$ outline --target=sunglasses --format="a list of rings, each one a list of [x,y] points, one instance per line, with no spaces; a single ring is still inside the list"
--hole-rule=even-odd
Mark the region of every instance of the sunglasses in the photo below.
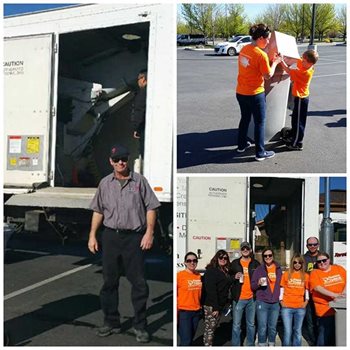
[[[308,243],[307,246],[318,246],[318,243]]]
[[[318,264],[325,263],[328,261],[328,258],[324,259],[321,259],[316,261]]]
[[[114,163],[118,163],[119,161],[126,162],[128,161],[128,157],[114,157],[116,158],[112,158],[112,160]]]
[[[198,259],[188,259],[187,258],[186,263],[198,263]]]
[[[265,258],[270,258],[274,256],[271,254],[267,254],[262,256]]]
[[[302,265],[303,263],[299,261],[293,261],[293,265],[299,264]]]
[[[220,260],[224,260],[228,261],[230,259],[226,256],[222,256],[217,258]]]
[[[241,251],[247,250],[247,251],[251,250],[247,247],[243,247],[242,246]]]

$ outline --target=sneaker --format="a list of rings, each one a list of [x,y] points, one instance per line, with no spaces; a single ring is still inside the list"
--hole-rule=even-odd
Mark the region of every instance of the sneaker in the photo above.
[[[251,145],[252,144],[248,141],[247,140],[246,147],[243,149],[241,149],[237,148],[237,152],[240,153],[242,153],[246,151],[246,149],[250,147]]]
[[[108,336],[112,334],[117,334],[121,333],[121,327],[115,327],[108,325],[103,325],[102,327],[98,328],[97,332],[96,330],[96,335],[98,335],[100,337],[104,337]]]
[[[140,343],[148,343],[150,341],[150,337],[148,332],[144,329],[137,329],[133,328],[133,331],[136,336],[136,341]]]
[[[264,151],[263,155],[257,156],[254,158],[258,161],[262,161],[266,159],[273,158],[275,156],[275,152],[271,151]]]
[[[302,151],[303,149],[303,145],[302,143],[298,143],[295,145],[292,144],[292,143],[288,143],[286,144],[288,149],[291,150],[295,150]]]

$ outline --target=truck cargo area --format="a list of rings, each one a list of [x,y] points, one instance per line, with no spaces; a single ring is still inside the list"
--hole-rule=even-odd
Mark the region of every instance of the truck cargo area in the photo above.
[[[140,23],[67,33],[59,35],[58,55],[58,89],[55,162],[55,186],[64,187],[96,187],[101,178],[111,172],[111,167],[108,160],[111,144],[122,144],[128,147],[131,153],[129,164],[132,169],[135,164],[139,164],[139,141],[133,138],[133,131],[130,118],[133,98],[137,87],[137,76],[140,70],[147,70],[148,58],[149,28],[149,22]]]

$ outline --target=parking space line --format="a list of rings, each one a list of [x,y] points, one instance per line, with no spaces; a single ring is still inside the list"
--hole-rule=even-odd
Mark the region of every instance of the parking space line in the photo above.
[[[346,73],[340,73],[336,74],[322,75],[313,76],[313,78],[320,78],[333,76],[346,75]]]
[[[86,264],[88,265],[81,266],[77,268],[73,269],[57,275],[32,285],[19,290],[11,293],[4,296],[4,301],[8,300],[12,298],[27,292],[42,286],[49,283],[67,276],[85,269],[93,265],[91,264]]]
[[[16,252],[32,254],[39,255],[48,255],[52,254],[48,252],[34,251],[30,250],[14,249],[9,248],[4,251],[9,251]]]

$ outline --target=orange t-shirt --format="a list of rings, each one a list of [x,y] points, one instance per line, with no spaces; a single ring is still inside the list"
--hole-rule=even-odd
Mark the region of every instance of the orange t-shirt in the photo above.
[[[326,289],[335,293],[342,293],[346,285],[346,270],[342,266],[336,265],[331,265],[330,271],[326,272],[319,269],[315,269],[311,272],[310,277],[310,289],[315,306],[315,311],[317,316],[322,317],[331,316],[335,314],[335,310],[330,307],[328,303],[334,299],[324,295],[314,290],[315,287],[320,286],[324,287]]]
[[[302,59],[297,60],[297,68],[295,69],[290,69],[290,77],[293,82],[292,93],[293,96],[303,98],[309,96],[309,87],[312,77],[314,73],[314,68],[313,66],[308,69],[305,69],[302,65]]]
[[[248,271],[248,267],[251,260],[250,258],[248,261],[243,261],[241,258],[240,263],[243,268],[244,279],[243,282],[240,296],[239,300],[244,300],[251,299],[253,296],[253,292],[250,285],[250,279]]]
[[[177,273],[177,308],[181,310],[185,310],[194,311],[199,310],[201,307],[200,303],[202,286],[201,277],[200,273],[194,273],[184,270]]]
[[[269,60],[267,55],[264,51],[257,47],[251,44],[248,44],[241,50],[238,59],[238,73],[236,93],[243,95],[255,95],[261,93],[265,91],[264,86],[264,75],[269,73],[271,69],[270,67]]]
[[[275,285],[276,279],[276,265],[274,263],[270,265],[272,266],[266,266],[267,268],[267,274],[271,291],[273,293]]]
[[[293,271],[290,279],[288,278],[289,272],[285,271],[282,276],[281,285],[284,289],[283,297],[283,301],[286,307],[291,308],[301,308],[304,301],[305,289],[309,289],[309,275],[306,273],[304,273],[304,281],[302,281],[300,271]]]

